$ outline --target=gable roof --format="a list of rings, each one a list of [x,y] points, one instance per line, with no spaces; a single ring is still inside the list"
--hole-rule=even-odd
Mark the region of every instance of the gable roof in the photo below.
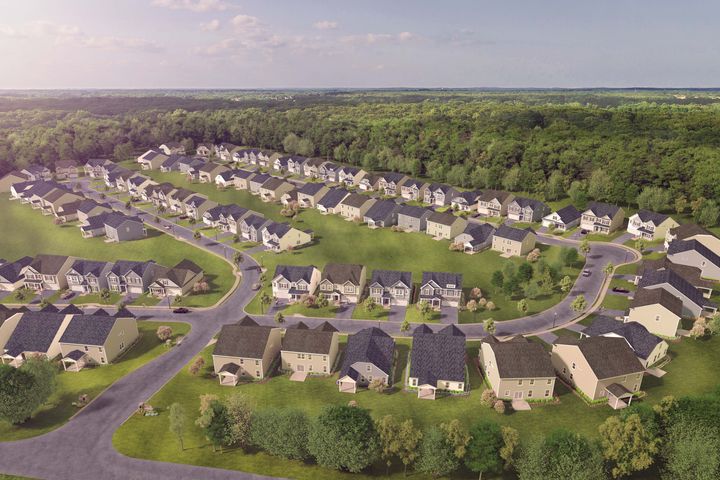
[[[222,327],[213,351],[213,355],[260,359],[265,351],[270,334],[274,328],[266,326],[260,326],[247,317],[235,324],[225,325]],[[245,321],[247,318],[251,322]]]
[[[662,342],[662,339],[650,333],[644,326],[637,322],[632,322],[624,323],[608,317],[600,316],[593,321],[593,323],[583,330],[582,335],[593,336],[613,334],[623,337],[639,357],[646,360],[658,344]]]
[[[677,316],[682,318],[682,310],[683,304],[680,298],[673,295],[663,288],[654,288],[652,289],[640,288],[635,292],[634,297],[630,303],[629,308],[633,308],[658,304],[662,306]]]
[[[7,282],[14,283],[23,278],[22,270],[33,261],[32,257],[26,256],[18,259],[13,262],[6,263],[0,266],[0,279],[5,279]]]
[[[263,189],[271,190],[273,191],[277,189],[282,186],[282,185],[287,183],[284,179],[276,177],[271,177],[263,183],[262,186]]]
[[[523,229],[519,229],[508,226],[504,224],[498,227],[494,234],[496,236],[514,241],[522,242],[529,234],[534,233],[531,228]]]
[[[39,254],[35,257],[30,264],[29,267],[40,273],[47,275],[57,275],[62,267],[68,259],[68,256]]]
[[[316,268],[312,265],[306,266],[278,265],[277,264],[273,278],[281,276],[290,282],[296,282],[300,280],[304,280],[309,284],[312,278],[312,275]]]
[[[683,240],[689,237],[700,235],[706,235],[716,237],[713,233],[697,224],[691,223],[686,223],[670,229],[669,231],[671,235],[675,236],[677,240]]]
[[[244,218],[242,222],[251,228],[258,229],[264,225],[268,220],[260,215],[252,214]]]
[[[362,276],[363,266],[355,264],[349,264],[327,263],[322,272],[322,280],[328,280],[335,284],[343,284],[347,282],[350,282],[355,285],[359,285]]]
[[[525,197],[515,197],[512,203],[516,204],[521,208],[530,208],[534,210],[547,210],[548,208],[544,203],[538,200]]]
[[[318,327],[311,329],[299,327],[297,328],[288,328],[282,341],[282,351],[301,352],[315,354],[329,354],[335,335],[336,330],[325,330],[325,322]]]
[[[380,221],[385,219],[389,217],[399,209],[399,205],[395,202],[391,200],[378,200],[367,211],[364,216],[375,221]]]
[[[640,209],[635,213],[643,223],[652,222],[656,226],[660,225],[670,217],[667,215]]]
[[[423,272],[421,285],[424,285],[432,281],[442,288],[451,288],[458,289],[462,288],[462,274],[446,272]]]
[[[71,269],[84,276],[89,274],[93,274],[94,276],[98,277],[107,266],[109,262],[88,260],[80,259],[82,260],[77,260],[72,264]]]
[[[645,272],[638,285],[639,288],[653,286],[666,283],[673,287],[695,304],[700,307],[715,306],[715,304],[709,300],[704,298],[698,289],[672,270],[659,270],[655,271]]]
[[[473,239],[469,242],[474,245],[484,243],[487,241],[494,235],[496,228],[492,224],[486,223],[479,224],[477,223],[468,223],[466,227],[463,232],[463,234],[468,235]]]
[[[104,224],[113,228],[117,228],[127,222],[133,222],[142,225],[143,221],[139,217],[131,216],[126,215],[121,213],[110,213],[104,217]]]
[[[482,343],[487,343],[494,352],[497,367],[500,378],[533,378],[555,377],[555,372],[548,354],[539,343],[529,341],[525,338],[520,336],[501,342],[494,336],[490,335],[482,340]]]
[[[509,198],[511,194],[509,192],[496,190],[486,190],[479,195],[478,198],[479,201],[488,202],[497,199],[501,203],[505,202]]]
[[[651,271],[667,269],[672,270],[696,287],[701,287],[710,289],[714,288],[715,282],[702,278],[702,269],[689,265],[684,265],[672,262],[673,261],[666,256],[660,259],[652,260],[646,259],[641,262],[638,269],[638,275],[642,276],[645,271]]]
[[[60,339],[60,342],[65,343],[100,346],[105,344],[110,333],[116,322],[116,317],[108,316],[84,315],[74,315],[68,324],[63,334]]]
[[[350,193],[346,198],[342,200],[342,204],[352,207],[359,208],[372,199],[372,198],[368,196],[355,193]]]
[[[311,183],[306,183],[300,188],[296,192],[307,195],[314,195],[326,187],[323,183],[315,183],[309,182]]]
[[[597,217],[606,217],[612,218],[620,211],[620,207],[615,205],[599,202],[590,202],[587,207],[586,212],[590,212]]]
[[[397,184],[406,177],[406,175],[398,172],[385,172],[380,174],[379,173],[379,177],[388,183],[393,183]]]
[[[471,204],[476,203],[482,191],[477,190],[475,191],[470,191],[458,192],[452,200],[460,199],[464,199],[466,203]]]
[[[438,380],[443,380],[461,382],[465,382],[465,337],[460,330],[452,325],[434,333],[428,326],[424,324],[414,330],[411,354],[411,362],[409,376],[418,378],[418,385],[430,384],[436,387]]]
[[[573,205],[568,205],[560,209],[555,212],[563,223],[567,224],[575,221],[579,219],[582,215],[580,211]]]
[[[279,238],[281,238],[289,232],[293,228],[289,224],[285,223],[277,222],[272,222],[264,227],[270,235],[275,235]]]
[[[267,174],[259,173],[261,174],[257,174],[252,178],[250,180],[251,183],[257,183],[261,185],[262,185],[273,177]]]
[[[354,363],[361,362],[371,363],[386,374],[390,374],[392,367],[394,353],[395,343],[392,337],[377,327],[369,327],[361,330],[354,334],[349,336],[345,351],[344,360],[340,371],[339,378],[349,375],[355,379],[359,374],[352,366]]]
[[[632,349],[624,338],[597,336],[593,337],[585,337],[581,339],[565,337],[557,339],[555,344],[576,345],[598,379],[606,379],[631,374],[644,372],[644,368]]]
[[[130,271],[142,276],[148,268],[155,264],[153,260],[142,262],[144,261],[140,261],[118,260],[114,264],[110,271],[111,272],[116,275],[121,276],[128,274]]]
[[[317,203],[327,208],[333,208],[336,206],[348,195],[349,191],[339,188],[331,188]]]
[[[383,270],[374,270],[371,278],[370,285],[377,284],[385,288],[390,287],[401,281],[405,285],[410,288],[412,287],[412,273],[405,271]]]
[[[693,239],[691,240],[676,240],[670,243],[666,254],[671,255],[688,251],[695,251],[707,260],[716,266],[720,268],[720,257],[698,240]]]
[[[426,221],[439,224],[446,226],[451,226],[457,221],[462,219],[452,214],[445,212],[434,212],[429,215]]]
[[[80,308],[73,304],[69,304],[62,309],[58,312],[66,315],[70,314],[75,315],[79,315],[83,314],[83,312]]]
[[[65,318],[63,314],[47,312],[31,312],[29,311],[22,314],[15,328],[7,342],[4,348],[11,356],[16,357],[24,352],[42,352],[46,353],[50,347]]]
[[[406,205],[401,205],[398,211],[398,215],[402,215],[418,219],[422,218],[424,216],[428,216],[433,213],[433,210],[426,208],[418,206]]]

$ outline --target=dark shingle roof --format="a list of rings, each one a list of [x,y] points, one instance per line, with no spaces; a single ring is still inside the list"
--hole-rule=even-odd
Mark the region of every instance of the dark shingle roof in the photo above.
[[[289,224],[285,223],[276,222],[272,222],[265,227],[270,235],[277,235],[280,239],[292,229],[292,228]]]
[[[502,204],[511,194],[509,192],[494,190],[486,190],[479,195],[478,200],[486,202],[496,199]]]
[[[529,341],[523,337],[515,337],[507,341],[501,342],[492,335],[483,339],[483,343],[487,343],[494,352],[497,367],[500,378],[520,378],[555,377],[555,372],[548,354],[539,343]]]
[[[372,199],[368,196],[355,193],[352,193],[346,197],[342,202],[342,204],[357,208],[362,207],[364,204]]]
[[[669,255],[680,253],[687,251],[695,251],[707,260],[715,265],[715,266],[720,267],[720,257],[699,241],[694,239],[692,240],[678,240],[671,242],[666,253]]]
[[[83,314],[83,312],[80,308],[73,304],[69,304],[62,309],[61,309],[59,313],[66,315],[70,314],[74,315],[78,315]]]
[[[95,276],[99,276],[109,263],[107,262],[87,260],[77,260],[72,264],[71,269],[84,276],[85,275],[92,274]]]
[[[266,181],[262,184],[262,188],[265,189],[274,191],[275,190],[284,184],[287,183],[284,179],[276,177],[271,177]]]
[[[433,212],[427,219],[428,222],[437,223],[442,225],[449,226],[453,225],[456,221],[461,220],[460,217],[456,217],[456,216],[446,212]]]
[[[582,215],[580,211],[578,211],[576,207],[572,205],[567,206],[562,208],[556,211],[557,214],[562,222],[566,224],[570,223],[579,219]]]
[[[454,199],[463,199],[466,203],[471,204],[476,203],[481,193],[480,191],[463,191],[465,192],[460,192],[455,195]]]
[[[328,263],[324,268],[322,272],[322,280],[326,280],[326,279],[335,284],[343,284],[349,281],[350,282],[355,285],[359,285],[360,283],[363,267],[362,265],[352,264],[344,264]]]
[[[366,362],[374,365],[386,374],[390,374],[392,368],[395,344],[394,340],[386,333],[380,329],[375,327],[371,327],[359,331],[348,338],[343,364],[339,375],[340,379],[346,375],[358,375],[351,366],[357,362]]]
[[[251,178],[250,181],[252,183],[258,183],[262,185],[270,179],[272,178],[270,175],[266,174],[258,174]]]
[[[556,340],[556,344],[577,345],[592,370],[598,379],[606,379],[636,373],[642,373],[644,368],[632,349],[624,338],[596,336],[597,337],[585,337],[581,339],[571,338],[561,338]]]
[[[715,282],[701,278],[702,272],[700,268],[689,265],[683,265],[674,263],[667,257],[662,258],[654,260],[643,260],[640,265],[638,270],[641,277],[645,271],[651,271],[667,269],[672,270],[694,286],[713,289]]]
[[[11,356],[17,356],[24,352],[47,352],[51,345],[63,322],[65,315],[57,313],[43,312],[25,312],[21,317],[6,344],[5,348]]]
[[[396,212],[400,208],[396,202],[389,200],[379,200],[372,205],[365,214],[364,216],[373,220],[374,221],[380,221],[384,220]]]
[[[408,287],[412,287],[412,273],[405,271],[381,270],[374,270],[371,278],[370,285],[377,283],[378,284],[385,288],[390,287],[400,281]]]
[[[652,222],[656,226],[660,225],[670,217],[667,215],[649,211],[647,210],[640,210],[636,212],[638,216],[642,222]]]
[[[586,211],[591,211],[595,216],[600,217],[606,217],[613,218],[617,214],[621,207],[615,205],[599,202],[590,202],[587,207]]]
[[[401,205],[398,211],[398,215],[402,215],[414,218],[421,218],[424,216],[429,216],[433,211],[424,207],[408,205]]]
[[[715,236],[713,233],[702,227],[696,224],[692,223],[688,223],[686,224],[682,224],[669,230],[670,234],[676,237],[677,240],[683,240],[689,237],[697,235],[702,235]]]
[[[99,346],[103,345],[106,341],[112,329],[115,324],[116,318],[111,316],[83,315],[75,315],[71,319],[59,342],[66,343]]]
[[[240,321],[239,323],[230,325],[224,325],[221,330],[212,355],[236,357],[253,358],[259,359],[263,356],[270,334],[273,329],[272,327],[260,326],[253,322]]]
[[[307,183],[297,190],[299,193],[307,195],[314,195],[324,188],[325,188],[325,185],[321,183]]]
[[[292,328],[287,330],[282,342],[282,350],[293,352],[300,352],[320,354],[328,354],[332,345],[332,341],[336,331],[319,329],[296,328]],[[325,324],[320,324],[321,327]]]
[[[117,260],[111,269],[111,272],[119,276],[125,275],[130,272],[134,272],[139,275],[142,276],[147,269],[154,265],[154,261],[149,261],[145,262],[139,261]]]
[[[33,261],[32,257],[26,256],[12,262],[3,264],[0,268],[0,278],[4,279],[11,283],[15,283],[23,277],[21,271]]]
[[[430,384],[436,387],[438,380],[443,380],[461,382],[465,382],[465,336],[459,331],[446,328],[441,330],[437,333],[433,333],[425,324],[415,329],[413,336],[410,371],[409,376],[418,378],[418,385]]]
[[[348,191],[340,188],[331,188],[318,202],[318,204],[323,206],[326,208],[333,208],[339,204],[343,199],[344,197],[348,195]]]
[[[663,288],[654,288],[652,289],[640,288],[635,292],[633,300],[630,303],[630,308],[639,307],[649,305],[660,304],[671,312],[680,317],[682,316],[682,301],[680,298],[673,295]]]
[[[519,207],[524,208],[530,207],[534,210],[540,209],[541,210],[548,210],[548,207],[542,202],[538,200],[524,197],[515,197],[512,203],[516,203]]]
[[[402,180],[406,175],[401,173],[395,172],[387,172],[380,174],[380,177],[386,181],[384,182],[391,183],[396,183],[396,184]]]
[[[515,241],[522,242],[529,234],[534,233],[531,229],[519,229],[508,226],[503,224],[504,225],[499,226],[493,235],[503,238]]]
[[[442,288],[453,288],[457,289],[462,288],[462,274],[446,272],[423,272],[422,277],[422,286],[432,281],[439,285]]]
[[[475,223],[469,223],[466,227],[463,233],[471,236],[472,240],[470,243],[475,244],[479,244],[484,243],[490,239],[494,235],[496,228],[492,225],[488,223],[479,224]]]
[[[299,266],[281,265],[277,265],[273,277],[274,278],[281,275],[290,282],[295,282],[302,279],[309,283],[311,282],[312,275],[316,267],[312,266]]]
[[[68,259],[68,256],[54,255],[48,255],[42,254],[36,256],[30,264],[30,267],[43,274],[50,275],[56,275],[64,264]]]
[[[611,334],[615,334],[625,338],[638,357],[646,360],[655,348],[662,340],[656,336],[651,334],[644,326],[637,322],[632,322],[624,323],[608,317],[600,316],[595,319],[592,324],[583,330],[583,334],[589,336],[595,336]]]
[[[673,287],[695,304],[700,307],[711,306],[715,306],[712,302],[704,298],[697,288],[696,288],[679,275],[671,270],[658,270],[660,271],[645,272],[638,285],[639,288],[645,288],[661,284],[666,283]]]

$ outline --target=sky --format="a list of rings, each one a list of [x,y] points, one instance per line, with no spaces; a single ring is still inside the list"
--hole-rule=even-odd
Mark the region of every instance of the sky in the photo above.
[[[471,0],[77,0],[0,0],[0,89],[95,88],[273,88],[490,87],[719,87],[720,80],[720,2],[649,0],[515,0],[495,1]]]

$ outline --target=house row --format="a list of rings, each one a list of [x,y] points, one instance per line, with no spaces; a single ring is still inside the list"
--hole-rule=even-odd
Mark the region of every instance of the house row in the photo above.
[[[168,268],[151,261],[132,261],[120,260],[113,262],[87,260],[69,256],[40,254],[34,258],[26,257],[0,265],[0,291],[13,291],[24,287],[35,291],[68,289],[79,294],[95,293],[105,290],[122,294],[139,294],[149,293],[158,297],[186,295],[191,292],[194,286],[204,278],[203,270],[190,260],[183,260],[173,267]]]
[[[359,265],[330,263],[325,266],[322,272],[314,266],[277,265],[271,282],[273,297],[279,300],[291,302],[299,301],[309,295],[322,294],[331,301],[341,304],[358,304],[364,297],[367,288],[367,296],[374,299],[377,304],[387,308],[394,306],[406,306],[412,301],[413,293],[412,273],[408,272],[384,270],[375,270],[367,281],[366,266]],[[427,301],[432,307],[438,309],[444,306],[457,307],[462,299],[462,275],[448,272],[423,272],[419,292],[419,299]]]
[[[114,315],[110,315],[102,309],[91,315],[85,315],[76,307],[71,305],[59,311],[55,308],[36,312],[28,311],[15,313],[0,323],[0,350],[2,363],[18,368],[30,357],[39,357],[51,360],[60,358],[65,370],[78,372],[86,366],[97,365],[105,365],[113,362],[133,345],[139,336],[135,317],[125,309],[121,309]]]
[[[140,218],[113,211],[104,211],[87,217],[79,226],[83,238],[90,238],[103,236],[107,241],[114,242],[137,240],[146,237],[147,231],[144,223]],[[92,210],[97,207],[90,204],[93,200],[89,200],[86,208]],[[104,208],[100,206],[96,208]]]
[[[52,180],[31,180],[26,182],[13,183],[10,187],[10,199],[19,201],[24,204],[28,204],[34,209],[40,210],[43,215],[52,215],[62,223],[76,220],[78,217],[78,207],[86,199],[80,194],[74,192],[65,185],[56,182]]]
[[[619,206],[598,202],[590,202],[585,210],[580,211],[572,205],[567,206],[552,212],[542,218],[542,226],[552,230],[567,231],[578,226],[583,230],[590,233],[610,234],[620,229],[624,225],[625,214],[624,210]]]

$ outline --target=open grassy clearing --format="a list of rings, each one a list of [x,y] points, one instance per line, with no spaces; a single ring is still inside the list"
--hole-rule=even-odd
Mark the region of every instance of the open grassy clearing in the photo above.
[[[41,253],[75,256],[79,258],[108,261],[125,260],[154,260],[160,264],[171,267],[186,258],[194,262],[203,268],[211,290],[207,294],[191,295],[187,298],[187,305],[200,307],[213,305],[232,288],[235,278],[230,265],[222,259],[152,228],[148,228],[148,236],[142,240],[114,243],[105,243],[102,238],[83,239],[77,227],[69,225],[54,226],[52,217],[43,215],[38,211],[18,202],[2,199],[0,203],[0,223],[13,226],[12,235],[4,235],[0,240],[0,250],[5,258],[15,259],[25,255],[34,256]],[[10,297],[6,302],[13,302]]]
[[[164,343],[158,339],[155,332],[160,325],[169,325],[173,330],[174,336],[186,335],[190,329],[189,324],[172,322],[152,322],[140,321],[138,325],[140,337],[136,344],[113,364],[85,369],[79,372],[65,372],[59,365],[58,387],[47,403],[24,424],[15,426],[0,420],[0,441],[12,441],[32,437],[46,433],[59,427],[79,410],[71,404],[82,394],[88,394],[91,400],[114,382],[164,353],[168,351]]]

